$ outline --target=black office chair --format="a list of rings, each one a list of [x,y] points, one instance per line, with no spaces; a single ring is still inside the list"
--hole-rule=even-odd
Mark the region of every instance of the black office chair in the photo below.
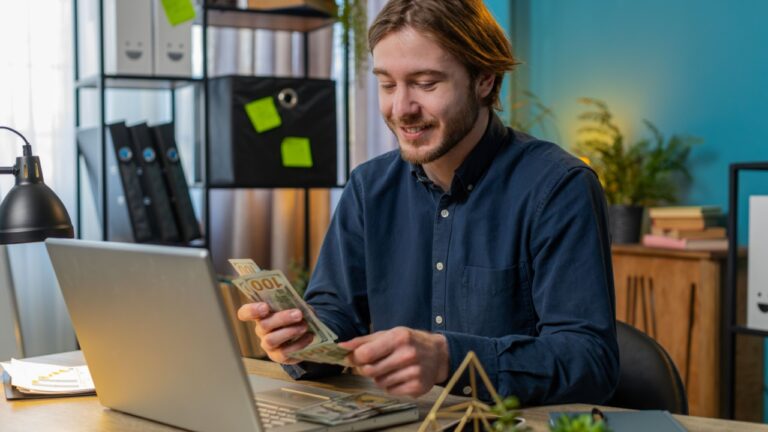
[[[666,410],[676,414],[688,414],[688,403],[683,382],[672,360],[666,351],[653,339],[641,331],[625,323],[617,321],[617,334],[620,358],[620,373],[618,386],[613,396],[605,405],[642,410],[654,409],[659,410]]]

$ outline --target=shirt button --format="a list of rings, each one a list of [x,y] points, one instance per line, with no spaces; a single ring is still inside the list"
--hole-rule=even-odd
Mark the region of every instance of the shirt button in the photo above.
[[[441,262],[437,262],[435,266],[438,271],[442,271],[444,268],[444,264]]]
[[[466,395],[470,395],[472,391],[472,388],[469,386],[465,386],[462,390],[463,394]]]
[[[435,318],[435,322],[438,324],[442,324],[443,322],[443,317],[441,315],[437,315]]]
[[[473,185],[471,184],[470,184],[467,186],[467,190],[470,191],[474,190],[473,189]]]
[[[450,214],[450,213],[447,209],[443,209],[440,214],[443,218],[447,218]]]

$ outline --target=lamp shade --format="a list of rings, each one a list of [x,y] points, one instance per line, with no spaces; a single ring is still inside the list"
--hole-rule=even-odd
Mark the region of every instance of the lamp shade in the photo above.
[[[16,183],[6,196],[0,205],[0,244],[10,244],[42,241],[49,237],[74,237],[74,230],[69,216],[64,205],[55,193],[43,183],[39,160],[36,156],[17,158]]]

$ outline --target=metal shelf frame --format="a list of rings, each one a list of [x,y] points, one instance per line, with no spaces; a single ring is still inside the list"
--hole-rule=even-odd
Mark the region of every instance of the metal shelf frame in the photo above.
[[[176,120],[176,95],[175,90],[192,85],[202,86],[203,103],[200,160],[195,162],[203,166],[201,183],[196,185],[203,189],[202,217],[203,239],[192,242],[189,246],[210,247],[210,189],[234,189],[238,187],[219,187],[209,185],[210,171],[209,99],[208,94],[208,28],[220,27],[295,31],[303,34],[303,50],[304,76],[309,77],[309,34],[313,31],[332,25],[337,22],[336,18],[308,8],[272,10],[255,10],[206,5],[200,7],[194,24],[202,26],[202,77],[188,77],[105,74],[104,19],[104,0],[91,0],[97,5],[98,23],[98,70],[96,75],[82,77],[80,73],[79,30],[78,14],[79,4],[90,0],[73,0],[74,33],[75,129],[79,130],[81,126],[81,90],[95,89],[98,93],[100,164],[101,181],[98,186],[100,201],[97,205],[100,212],[103,240],[107,240],[109,223],[106,181],[107,177],[106,118],[106,92],[110,89],[130,89],[168,91],[170,95],[171,119]],[[349,88],[350,82],[349,49],[347,39],[342,37],[342,65],[343,139],[344,180],[341,184],[327,185],[314,185],[304,187],[304,265],[308,270],[311,256],[310,233],[310,188],[344,187],[349,178],[350,166],[350,125]],[[76,224],[79,237],[82,230],[82,217],[80,157],[81,153],[76,144],[76,199],[77,211]]]
[[[733,420],[735,412],[735,372],[736,336],[740,334],[767,337],[768,331],[750,328],[736,323],[736,308],[738,273],[738,207],[739,173],[747,171],[768,171],[768,162],[753,162],[749,163],[734,163],[729,166],[729,203],[727,232],[729,245],[727,257],[726,284],[723,293],[723,312],[724,321],[722,337],[722,366],[721,371],[723,386],[725,390],[722,409],[725,418]]]

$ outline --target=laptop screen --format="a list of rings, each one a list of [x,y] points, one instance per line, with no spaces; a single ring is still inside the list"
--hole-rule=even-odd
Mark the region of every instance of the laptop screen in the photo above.
[[[110,408],[183,428],[206,431],[237,430],[260,430],[258,416],[235,338],[230,328],[207,250],[201,249],[61,239],[48,239],[46,246],[78,338],[95,383],[100,402]]]

